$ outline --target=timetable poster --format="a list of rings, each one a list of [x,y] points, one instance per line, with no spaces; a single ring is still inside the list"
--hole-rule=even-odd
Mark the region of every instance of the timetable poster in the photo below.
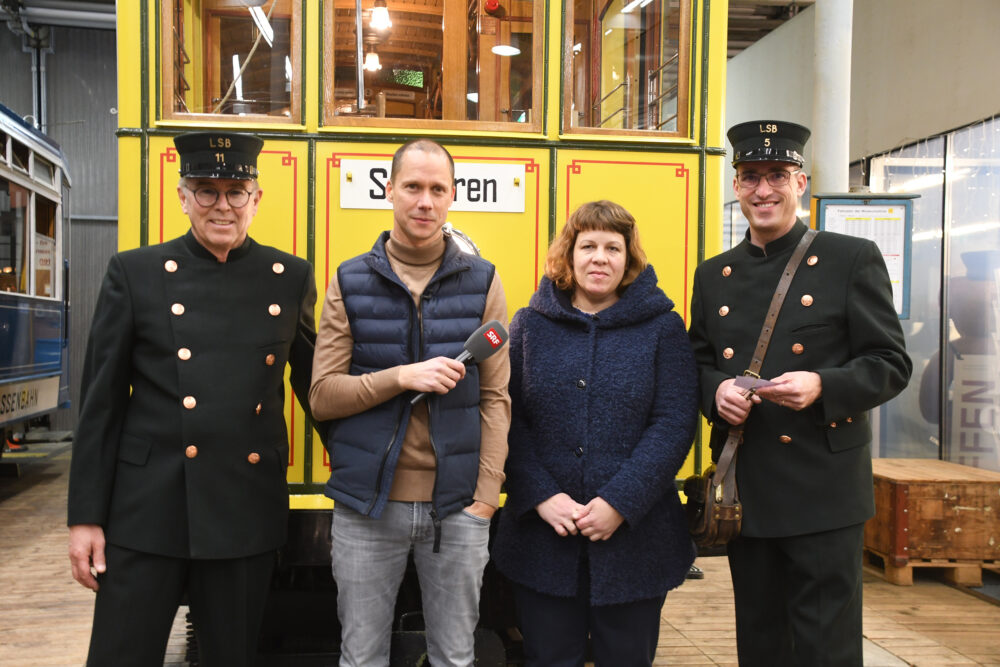
[[[905,248],[906,234],[906,207],[901,203],[885,205],[828,205],[825,210],[825,230],[869,239],[875,242],[881,251],[892,284],[893,300],[897,313],[902,315],[904,311]]]

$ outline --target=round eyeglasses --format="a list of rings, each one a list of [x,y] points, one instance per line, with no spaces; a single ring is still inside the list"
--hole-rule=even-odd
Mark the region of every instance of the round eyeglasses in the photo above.
[[[204,207],[210,207],[216,204],[220,196],[220,192],[214,188],[208,187],[191,188],[184,185],[184,187],[193,193],[194,197],[198,204]],[[232,188],[225,192],[226,201],[233,208],[242,208],[248,203],[251,192],[241,188]]]
[[[769,186],[773,188],[779,188],[788,184],[793,174],[797,173],[802,170],[797,169],[792,171],[784,170],[778,170],[769,172],[763,175],[759,173],[751,171],[745,171],[737,174],[737,181],[740,187],[747,189],[753,189],[759,186],[762,176],[765,178]]]

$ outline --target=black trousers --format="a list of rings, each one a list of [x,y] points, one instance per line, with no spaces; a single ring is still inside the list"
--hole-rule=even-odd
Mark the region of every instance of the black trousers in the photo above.
[[[586,659],[587,637],[591,637],[594,667],[649,667],[654,659],[659,634],[660,614],[666,595],[623,604],[591,606],[589,602],[589,586],[581,588],[582,593],[572,598],[549,596],[516,584],[515,599],[521,633],[524,639],[525,667],[583,667]]]
[[[106,548],[107,572],[98,576],[99,589],[96,597],[93,627],[87,665],[92,667],[119,666],[149,667],[163,664],[171,627],[183,594],[187,592],[201,663],[207,667],[250,666],[255,660],[259,632],[275,559],[273,552],[235,559],[201,560],[180,559],[138,552],[109,544]]]
[[[743,667],[862,667],[862,556],[864,523],[835,530],[785,538],[756,538],[740,537],[729,544],[728,553],[734,588],[739,664]]]

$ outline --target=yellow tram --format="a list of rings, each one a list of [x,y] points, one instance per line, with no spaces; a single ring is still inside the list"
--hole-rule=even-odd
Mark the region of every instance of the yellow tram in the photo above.
[[[339,262],[368,250],[379,232],[392,226],[384,191],[391,154],[405,139],[429,135],[447,146],[456,159],[458,195],[448,221],[474,240],[482,255],[495,264],[507,291],[510,314],[527,303],[541,275],[548,242],[577,205],[604,197],[623,204],[639,221],[644,245],[665,290],[687,319],[691,280],[696,263],[720,249],[724,149],[723,120],[727,9],[725,0],[262,0],[143,0],[118,3],[119,245],[122,249],[161,242],[182,234],[189,224],[174,199],[178,164],[171,137],[194,128],[223,128],[254,132],[266,140],[259,162],[264,196],[250,234],[259,241],[308,259],[314,266],[320,296]],[[293,515],[331,507],[321,491],[330,471],[327,454],[295,401],[285,402],[291,442],[288,477]],[[700,467],[706,451],[698,446],[680,476]]]

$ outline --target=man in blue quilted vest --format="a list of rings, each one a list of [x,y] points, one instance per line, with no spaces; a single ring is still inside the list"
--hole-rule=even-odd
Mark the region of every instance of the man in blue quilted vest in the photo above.
[[[464,252],[442,228],[455,195],[454,162],[444,146],[420,138],[402,145],[394,155],[386,195],[393,207],[394,227],[380,235],[371,250],[340,265],[328,288],[320,324],[309,400],[317,419],[335,419],[329,433],[331,475],[324,492],[335,501],[332,526],[332,567],[338,590],[338,616],[342,627],[341,666],[387,666],[395,600],[412,549],[420,583],[429,659],[436,667],[473,665],[473,641],[491,517],[498,507],[510,417],[508,356],[505,351],[469,368],[455,360],[465,341],[482,323],[495,319],[506,323],[506,299],[493,264]],[[417,392],[427,392],[427,398],[411,404]]]

